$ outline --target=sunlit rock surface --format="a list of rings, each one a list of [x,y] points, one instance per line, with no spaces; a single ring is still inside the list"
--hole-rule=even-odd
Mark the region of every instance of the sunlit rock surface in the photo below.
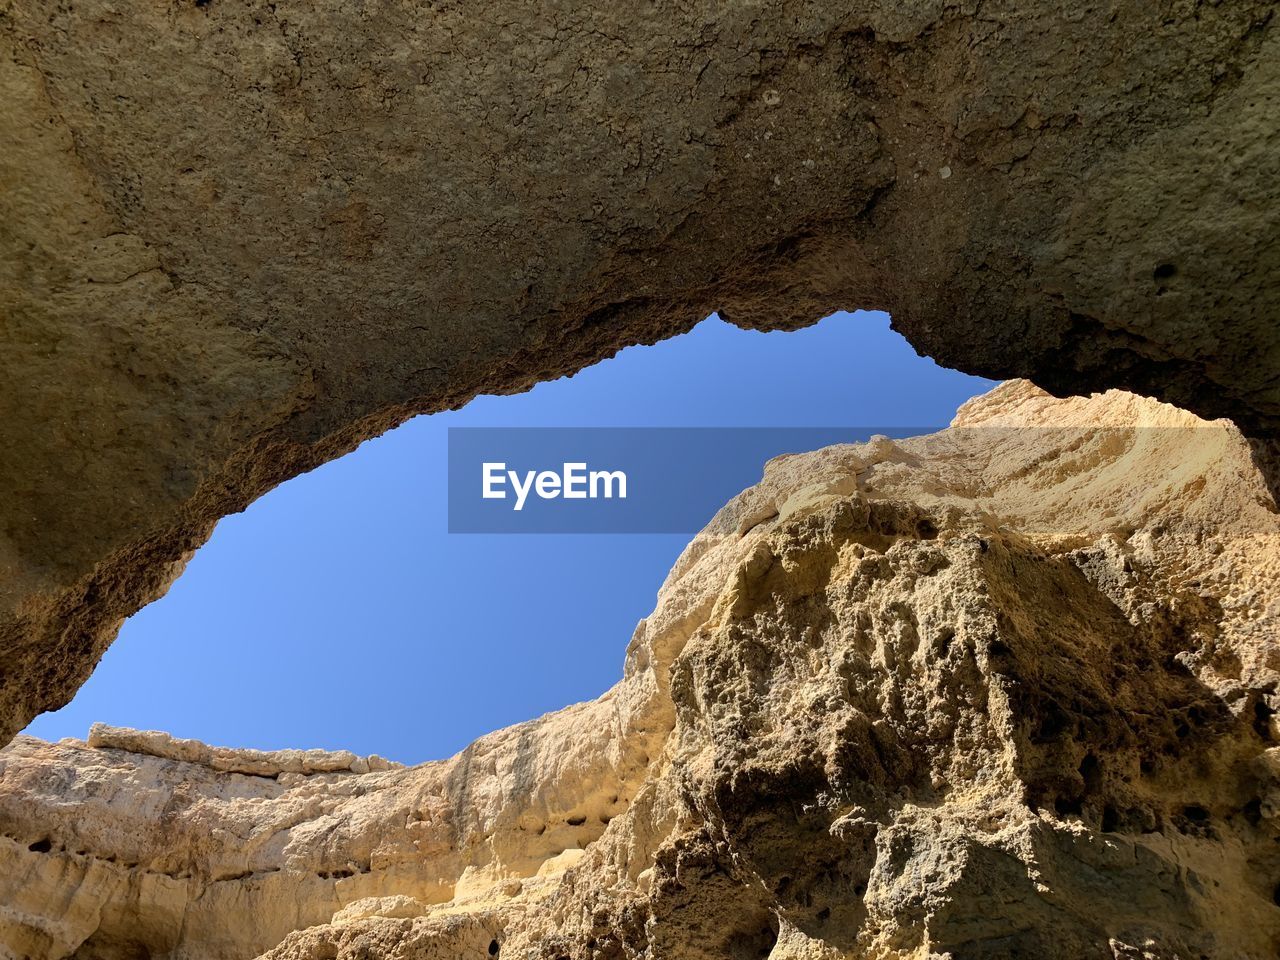
[[[930,437],[838,447],[772,460],[761,483],[734,499],[686,549],[627,647],[622,681],[602,697],[484,737],[454,758],[407,769],[364,769],[349,755],[286,760],[117,730],[96,730],[92,743],[17,738],[0,756],[0,942],[13,956],[86,960],[484,958],[991,958],[1271,960],[1280,946],[1280,730],[1278,724],[1280,523],[1238,431],[1123,392],[1063,401],[1014,381],[963,407],[951,428]]]
[[[715,310],[744,327],[792,328],[839,309],[884,308],[915,347],[950,366],[998,378],[1025,376],[1060,394],[1126,387],[1274,438],[1280,430],[1280,110],[1280,23],[1273,0],[1072,3],[917,0],[649,0],[623,3],[196,0],[153,2],[6,0],[0,17],[0,742],[74,695],[126,617],[159,595],[218,520],[273,487],[410,417],[573,372],[628,345],[681,333]]]

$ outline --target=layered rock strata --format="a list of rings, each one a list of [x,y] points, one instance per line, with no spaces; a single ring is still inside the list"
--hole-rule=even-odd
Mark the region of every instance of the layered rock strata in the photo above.
[[[994,377],[1025,376],[1060,394],[1121,386],[1234,422],[1266,442],[1280,426],[1280,211],[1279,36],[1271,0],[1077,3],[868,0],[580,4],[197,0],[156,3],[8,1],[0,9],[0,642],[0,742],[73,696],[125,617],[159,595],[218,520],[267,490],[409,417],[572,372],[625,346],[681,333],[716,309],[741,326],[788,329],[842,308],[883,308],[917,348],[947,364]]]
[[[685,550],[627,648],[622,681],[601,698],[486,736],[452,759],[405,769],[262,768],[263,758],[111,730],[53,745],[20,736],[0,757],[0,943],[11,955],[41,959],[414,960],[475,957],[832,960],[836,958],[1053,958],[1265,960],[1280,949],[1280,594],[1280,522],[1239,431],[1122,392],[1062,401],[1015,381],[963,407],[950,429],[928,437],[836,447],[772,460],[759,484],[733,500]]]

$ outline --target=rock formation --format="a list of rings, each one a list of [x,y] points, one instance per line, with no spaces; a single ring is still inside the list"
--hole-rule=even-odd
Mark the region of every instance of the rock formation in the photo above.
[[[416,960],[477,957],[830,960],[1017,957],[1071,960],[1270,960],[1280,948],[1280,520],[1238,430],[1116,391],[1086,399],[1059,400],[1014,381],[963,407],[950,429],[928,437],[836,447],[776,459],[687,546],[627,648],[622,680],[601,698],[486,736],[452,759],[399,770],[351,756],[239,753],[148,734],[97,728],[89,742],[18,739],[0,755],[0,947],[35,959]]]
[[[0,9],[0,622],[0,742],[74,694],[124,618],[160,593],[217,520],[282,481],[407,418],[573,371],[626,345],[678,334],[714,310],[747,327],[792,328],[840,308],[884,307],[918,350],[977,374],[1027,377],[1060,394],[1123,386],[1238,425],[1266,441],[1280,425],[1280,337],[1277,332],[1280,40],[1270,0],[1081,3],[866,0],[584,4],[200,0],[129,4],[8,0]]]

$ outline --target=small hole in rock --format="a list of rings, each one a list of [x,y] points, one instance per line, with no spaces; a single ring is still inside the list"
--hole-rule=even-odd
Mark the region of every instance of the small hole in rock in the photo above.
[[[1161,280],[1168,279],[1174,276],[1177,272],[1177,266],[1171,263],[1161,263],[1154,268],[1153,275],[1154,279]]]
[[[1061,738],[1074,728],[1074,721],[1072,715],[1056,703],[1050,700],[1046,706],[1038,728],[1032,739],[1032,743],[1042,743]]]
[[[1251,826],[1258,827],[1262,819],[1261,802],[1260,798],[1254,798],[1247,803],[1243,808],[1242,813],[1247,823]]]
[[[567,824],[571,826],[580,826],[584,824],[586,819],[584,815],[579,817],[571,817],[566,820]]]
[[[1101,786],[1101,764],[1091,752],[1085,756],[1079,767],[1079,772],[1082,778],[1086,792],[1093,793]]]
[[[1082,805],[1079,799],[1075,799],[1063,797],[1059,797],[1055,799],[1054,806],[1056,812],[1060,815],[1080,815],[1082,811]]]
[[[1204,807],[1197,805],[1190,805],[1183,808],[1183,815],[1193,822],[1202,823],[1209,819],[1209,812]]]
[[[51,851],[52,847],[52,841],[48,838],[44,838],[29,845],[28,851],[40,853],[47,853]]]
[[[488,954],[491,956],[498,956],[500,950],[500,946],[498,941],[495,939],[490,942],[488,949]]]
[[[943,628],[939,633],[934,645],[936,650],[939,655],[944,655],[948,652],[955,637],[955,631],[950,628]]]
[[[1108,804],[1104,806],[1102,817],[1101,826],[1102,832],[1115,832],[1119,825],[1119,815],[1116,809],[1112,805]]]
[[[1265,702],[1259,700],[1254,703],[1254,729],[1265,742],[1271,740],[1270,719],[1274,712]]]

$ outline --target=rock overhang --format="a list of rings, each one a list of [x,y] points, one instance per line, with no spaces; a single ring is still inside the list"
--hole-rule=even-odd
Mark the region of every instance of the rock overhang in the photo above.
[[[72,696],[125,617],[162,592],[221,515],[412,415],[460,405],[479,392],[510,392],[685,329],[715,309],[741,326],[785,330],[843,307],[883,307],[918,350],[975,374],[1028,377],[1060,395],[1122,386],[1235,422],[1258,439],[1259,462],[1272,465],[1280,411],[1277,306],[1277,36],[1270,3],[1242,2],[1168,13],[1139,2],[1069,13],[1026,1],[989,13],[940,3],[769,3],[757,8],[673,3],[585,11],[561,5],[436,7],[206,3],[122,9],[90,3],[52,10],[20,0],[0,20],[4,198],[0,430],[4,430],[0,730],[7,736]]]

